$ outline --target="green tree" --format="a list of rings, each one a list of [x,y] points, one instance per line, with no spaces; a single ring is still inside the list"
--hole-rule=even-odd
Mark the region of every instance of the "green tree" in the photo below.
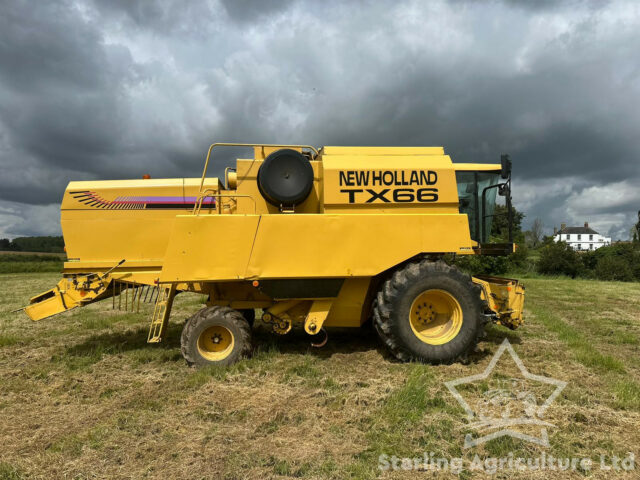
[[[506,206],[497,204],[495,207],[491,232],[492,241],[497,242],[504,242],[508,241],[508,211]],[[524,243],[524,236],[521,225],[525,215],[524,213],[520,212],[512,205],[513,236],[516,243]]]
[[[598,260],[595,270],[596,277],[601,280],[626,281],[634,281],[634,274],[630,265],[622,256],[604,256]]]
[[[454,263],[459,267],[472,274],[489,274],[500,275],[515,269],[522,269],[526,268],[528,254],[528,250],[524,242],[524,235],[521,229],[521,224],[525,215],[512,207],[513,223],[513,231],[514,241],[518,244],[516,252],[508,256],[482,256],[476,255],[460,256],[456,257]],[[504,243],[508,242],[508,225],[507,208],[503,205],[496,205],[492,222],[492,226],[490,242],[495,243]]]
[[[538,247],[543,237],[543,233],[544,225],[541,219],[538,216],[533,222],[531,226],[530,233],[530,237],[532,245],[534,248]]]
[[[13,250],[16,250],[30,252],[51,252],[62,253],[64,250],[64,244],[63,237],[59,236],[39,236],[35,237],[16,237],[11,243]]]
[[[582,262],[579,254],[565,242],[554,242],[545,246],[541,249],[540,258],[537,265],[538,273],[554,275],[566,275],[575,278],[582,269]]]
[[[594,277],[606,280],[612,280],[614,276],[615,265],[622,265],[620,274],[614,279],[621,279],[627,276],[627,268],[631,271],[633,276],[640,281],[640,244],[636,243],[617,243],[612,245],[603,247],[583,255],[584,264],[586,269],[590,270]],[[614,258],[615,260],[608,260],[604,261],[603,258]]]
[[[468,255],[461,256],[457,257],[456,256],[455,265],[473,275],[486,274],[498,275],[503,274],[508,270],[509,264],[508,257],[500,256],[490,256]]]

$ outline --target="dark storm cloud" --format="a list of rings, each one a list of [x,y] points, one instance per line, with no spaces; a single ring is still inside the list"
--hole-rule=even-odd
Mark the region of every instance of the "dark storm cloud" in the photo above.
[[[632,185],[640,179],[637,132],[640,126],[640,60],[634,47],[640,43],[640,9],[635,2],[466,1],[436,2],[401,1],[312,2],[303,0],[182,2],[177,0],[151,2],[82,0],[50,2],[2,2],[0,13],[0,234],[30,232],[52,233],[52,222],[41,222],[42,212],[53,212],[68,180],[154,176],[198,176],[210,141],[368,145],[443,145],[456,161],[496,161],[504,151],[513,155],[517,205],[527,212],[527,222],[540,215],[549,229],[560,221],[597,223],[604,230],[626,235],[628,222],[635,217]],[[213,173],[220,173],[225,163],[243,151],[231,150],[215,154]]]
[[[256,22],[264,19],[264,17],[284,10],[292,4],[295,0],[272,0],[268,1],[260,0],[221,0],[224,7],[231,18],[240,22]]]
[[[122,26],[129,32],[136,29],[149,30],[163,36],[176,35],[186,37],[196,37],[211,31],[211,27],[217,27],[216,20],[220,17],[217,13],[222,7],[215,2],[186,2],[182,0],[160,0],[156,1],[134,0],[86,0],[93,8],[97,19],[107,19],[123,22]]]
[[[57,88],[70,89],[91,89],[102,83],[103,77],[102,65],[104,58],[103,51],[99,46],[100,34],[88,24],[80,20],[80,14],[67,3],[42,2],[17,2],[3,2],[0,18],[0,60],[2,67],[2,86],[13,88],[16,92],[30,92],[51,88],[54,92]]]
[[[483,2],[485,5],[498,3],[508,7],[518,8],[534,12],[547,11],[568,8],[582,8],[586,7],[596,9],[602,8],[609,4],[610,0],[566,0],[562,1],[554,0],[449,0],[449,3],[461,5]]]
[[[119,115],[118,90],[136,79],[128,49],[117,45],[105,46],[93,23],[82,21],[80,13],[71,3],[42,2],[33,10],[34,4],[29,2],[9,2],[3,4],[0,19],[0,122],[3,132],[4,149],[1,161],[5,168],[0,183],[0,199],[32,203],[44,203],[60,198],[60,188],[65,182],[59,175],[60,171],[69,170],[92,172],[103,156],[116,154],[121,147],[122,130],[124,126]]]

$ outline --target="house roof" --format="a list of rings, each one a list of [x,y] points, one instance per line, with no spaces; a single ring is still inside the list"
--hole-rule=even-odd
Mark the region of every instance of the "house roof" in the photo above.
[[[589,227],[565,227],[565,228],[558,231],[557,233],[560,234],[597,234],[599,233]]]

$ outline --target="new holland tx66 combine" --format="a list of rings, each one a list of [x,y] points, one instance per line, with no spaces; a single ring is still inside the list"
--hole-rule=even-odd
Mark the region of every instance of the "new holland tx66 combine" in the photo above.
[[[209,147],[202,178],[70,182],[61,204],[61,222],[69,261],[64,264],[63,277],[56,287],[33,298],[25,310],[33,321],[107,298],[131,308],[152,297],[155,305],[147,341],[160,342],[165,334],[174,297],[179,291],[208,294],[207,306],[186,321],[181,337],[183,357],[191,364],[230,364],[251,350],[251,328],[257,308],[262,310],[262,319],[279,335],[300,324],[308,334],[326,340],[325,327],[360,327],[370,317],[382,341],[398,359],[437,362],[452,361],[473,350],[487,320],[514,328],[521,323],[525,288],[516,280],[482,276],[470,277],[442,260],[443,255],[503,255],[514,251],[514,243],[488,244],[496,196],[504,196],[510,213],[510,161],[504,155],[501,164],[454,164],[441,147],[325,147],[319,150],[309,146],[254,145],[254,159],[238,159],[235,169],[227,168],[224,182],[206,175],[213,147],[239,144],[215,144]]]

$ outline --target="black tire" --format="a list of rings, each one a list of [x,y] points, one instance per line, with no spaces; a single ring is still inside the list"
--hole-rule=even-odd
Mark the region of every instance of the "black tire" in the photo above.
[[[241,309],[239,310],[238,310],[241,314],[247,321],[249,323],[250,327],[253,327],[255,321],[256,315],[255,310],[253,309]]]
[[[231,365],[249,353],[251,349],[251,335],[249,323],[238,311],[228,307],[216,306],[204,308],[188,319],[183,328],[181,338],[181,351],[188,364],[197,366],[214,365]],[[232,335],[233,343],[224,354],[224,357],[213,360],[206,357],[207,353],[200,348],[203,334],[212,327],[216,327],[227,330]]]
[[[418,263],[411,263],[395,271],[391,277],[384,282],[373,303],[373,320],[375,328],[383,342],[397,359],[404,361],[413,360],[432,363],[446,363],[465,358],[476,346],[484,328],[483,306],[480,294],[480,287],[473,283],[470,277],[454,267],[448,265],[441,261],[435,262],[425,260]],[[462,312],[462,323],[456,335],[445,343],[438,345],[428,343],[420,339],[411,325],[410,312],[412,304],[417,297],[429,290],[440,290],[445,292],[456,300]]]
[[[291,149],[281,149],[270,154],[259,169],[257,179],[260,192],[268,202],[274,205],[294,206],[303,202],[308,196],[313,186],[313,169],[308,159],[299,152]]]

